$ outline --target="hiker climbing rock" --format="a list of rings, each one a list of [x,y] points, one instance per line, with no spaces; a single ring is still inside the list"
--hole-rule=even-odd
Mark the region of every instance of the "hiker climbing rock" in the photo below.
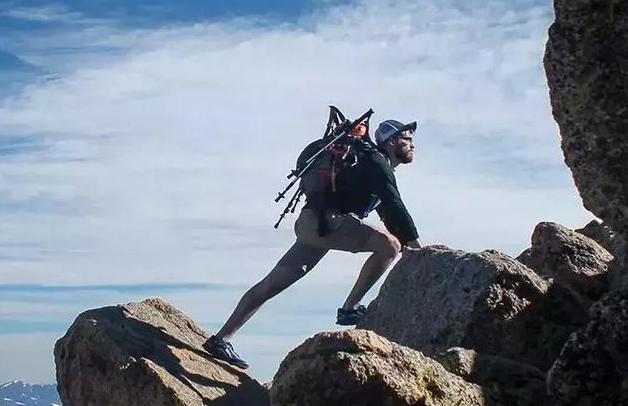
[[[204,348],[214,357],[245,369],[249,366],[235,351],[229,340],[264,303],[284,290],[311,271],[330,249],[355,253],[366,252],[372,253],[365,262],[353,287],[341,308],[337,310],[336,324],[344,326],[355,325],[366,315],[366,307],[359,302],[392,263],[404,246],[415,248],[421,248],[416,227],[402,200],[397,185],[394,170],[399,165],[413,162],[414,150],[413,137],[417,127],[416,121],[407,124],[394,120],[387,120],[380,123],[374,134],[375,142],[370,138],[368,125],[372,110],[353,122],[347,120],[337,108],[331,106],[330,117],[323,138],[309,145],[299,156],[297,167],[288,177],[295,178],[276,200],[281,199],[289,189],[299,181],[299,186],[279,221],[289,212],[293,212],[302,195],[306,195],[306,202],[294,225],[296,240],[268,274],[245,293],[223,327],[205,342]],[[385,224],[385,230],[363,221],[374,209]]]

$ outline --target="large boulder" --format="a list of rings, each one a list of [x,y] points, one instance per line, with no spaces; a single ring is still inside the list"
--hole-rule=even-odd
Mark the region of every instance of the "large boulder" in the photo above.
[[[375,300],[370,304],[366,318],[358,327],[372,330],[398,343],[432,355],[454,347],[472,348],[483,354],[498,355],[532,365],[545,371],[550,367],[570,333],[586,321],[586,307],[569,291],[540,277],[521,263],[506,255],[492,250],[476,253],[453,250],[443,246],[432,246],[417,250],[408,250],[388,276]]]
[[[482,406],[486,404],[480,387],[466,382],[457,376],[446,371],[440,364],[418,352],[394,343],[368,330],[349,330],[337,332],[322,332],[309,339],[288,354],[281,364],[274,378],[270,393],[272,406],[345,406],[350,405],[373,406],[387,405],[402,406],[408,405],[419,406]]]
[[[554,0],[555,22],[550,26],[544,61],[554,118],[558,124],[562,138],[562,148],[566,163],[571,170],[585,207],[617,232],[627,235],[628,228],[628,69],[628,2],[621,0]]]
[[[623,286],[628,288],[626,285],[628,272],[628,238],[624,235],[619,234],[615,232],[608,226],[594,219],[582,228],[574,230],[596,241],[606,249],[614,258],[609,267],[609,289],[619,289]]]
[[[607,290],[609,265],[613,259],[612,255],[603,247],[594,240],[561,225],[551,222],[541,222],[535,227],[532,237],[531,249],[517,259],[535,271],[539,275],[554,278],[556,282],[569,287],[591,300],[598,300]]]
[[[64,406],[175,406],[232,405],[268,406],[268,394],[264,387],[241,370],[211,358],[201,347],[208,336],[195,322],[167,303],[158,299],[148,299],[141,302],[90,310],[80,314],[64,336],[56,342],[54,351],[57,370],[58,389]]]
[[[615,240],[616,234],[611,228],[597,220],[592,220],[580,229],[573,230],[595,241],[606,249],[612,255],[614,255],[615,247]]]
[[[628,234],[624,235],[618,235],[615,240],[615,256],[610,268],[610,285],[611,289],[628,289]]]
[[[628,290],[619,290],[608,294],[591,308],[591,321],[584,327],[571,335],[548,375],[548,389],[555,401],[554,406],[616,406],[628,404]]]
[[[498,400],[498,404],[513,406],[537,406],[546,404],[548,400],[546,393],[546,375],[536,367],[497,356],[481,354],[473,350],[454,347],[436,356],[435,359],[449,371],[461,377],[465,380],[481,386],[486,396],[492,399]]]

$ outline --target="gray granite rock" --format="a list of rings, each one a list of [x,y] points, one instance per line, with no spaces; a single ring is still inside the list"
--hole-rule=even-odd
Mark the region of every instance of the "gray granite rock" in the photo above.
[[[56,342],[54,353],[57,370],[58,389],[64,406],[178,406],[229,405],[265,406],[269,405],[267,390],[259,383],[241,370],[211,358],[201,347],[208,335],[192,320],[167,303],[159,299],[148,299],[141,302],[90,310],[80,314],[64,336]]]
[[[559,126],[562,139],[562,148],[566,163],[572,171],[575,183],[583,200],[584,206],[614,230],[625,235],[628,231],[628,68],[628,2],[621,0],[554,0],[555,22],[550,26],[544,61],[553,114]]]
[[[481,386],[486,397],[493,399],[499,404],[514,406],[538,406],[546,404],[548,400],[546,392],[546,378],[545,373],[533,366],[497,356],[482,354],[473,350],[455,347],[437,355],[435,359],[449,371],[461,377],[465,380]]]
[[[591,238],[553,222],[541,222],[535,228],[531,240],[531,247],[528,254],[525,258],[519,257],[519,260],[540,275],[555,279],[556,282],[573,289],[582,296],[592,300],[598,300],[608,289],[609,266],[614,257],[606,249]]]
[[[591,308],[591,320],[587,325],[571,335],[548,374],[548,389],[554,400],[554,406],[616,406],[628,404],[628,290],[618,290],[608,294]]]
[[[369,329],[393,341],[423,352],[427,355],[433,355],[453,347],[473,348],[480,353],[498,355],[532,365],[543,370],[549,369],[569,334],[587,321],[586,308],[567,290],[542,278],[521,263],[497,251],[470,253],[450,249],[443,246],[430,246],[417,250],[408,250],[390,272],[377,297],[369,306],[367,317],[358,327]]]
[[[344,331],[320,333],[309,339],[288,354],[281,364],[274,378],[270,392],[272,406],[378,406],[382,405],[401,406],[453,406],[485,406],[492,403],[486,403],[481,388],[448,372],[437,362],[418,352],[394,343],[368,330],[348,330]]]

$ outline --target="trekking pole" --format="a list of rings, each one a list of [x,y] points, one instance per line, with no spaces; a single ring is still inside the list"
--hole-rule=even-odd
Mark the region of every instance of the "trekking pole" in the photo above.
[[[284,210],[280,216],[279,220],[277,222],[274,226],[276,230],[279,226],[280,222],[284,219],[286,215],[290,212],[294,213],[296,206],[303,192],[299,187],[295,193]]]
[[[304,193],[303,190],[299,189],[299,192],[296,198],[296,200],[293,205],[290,211],[292,213],[294,213],[299,202]]]
[[[348,133],[348,131],[343,131],[342,133],[330,141],[324,146],[316,153],[312,157],[308,159],[302,169],[292,172],[296,172],[296,174],[292,174],[287,177],[289,178],[294,176],[294,178],[283,191],[279,193],[277,199],[276,197],[275,202],[279,202],[285,195],[308,170],[313,166],[320,157],[322,157],[322,153],[331,145],[337,141]]]
[[[277,199],[276,197],[275,202],[279,202],[282,198],[284,198],[286,193],[292,188],[297,181],[299,181],[300,177],[304,175],[307,171],[316,162],[315,160],[310,162],[306,165],[300,170],[297,173],[294,178],[283,191],[279,193]],[[320,156],[320,152],[323,151],[326,147],[322,149],[315,155]]]

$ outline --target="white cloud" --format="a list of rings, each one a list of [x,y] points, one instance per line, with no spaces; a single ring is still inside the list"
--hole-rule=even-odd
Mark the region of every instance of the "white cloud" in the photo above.
[[[0,207],[11,206],[0,211],[0,282],[38,283],[227,282],[250,282],[263,276],[292,241],[291,217],[276,232],[271,228],[284,205],[272,202],[301,147],[322,132],[329,104],[336,104],[352,117],[372,106],[376,111],[375,121],[391,117],[420,121],[417,163],[398,169],[401,188],[425,242],[442,243],[469,250],[493,247],[514,255],[524,248],[535,223],[548,218],[575,227],[585,223],[591,215],[584,211],[561,156],[556,128],[551,118],[541,60],[551,13],[550,7],[508,10],[506,3],[488,3],[470,12],[455,7],[453,2],[407,2],[362,2],[316,13],[290,25],[266,26],[245,20],[139,30],[97,26],[64,31],[45,39],[54,48],[83,43],[81,50],[72,52],[71,63],[47,54],[41,38],[31,41],[48,70],[61,72],[56,80],[34,83],[1,102],[0,119],[4,135],[25,134],[41,140],[46,149],[2,156],[0,163]],[[326,260],[317,276],[323,282],[352,280],[364,256],[338,255]],[[117,50],[100,54],[102,48]]]
[[[13,18],[39,22],[70,22],[77,21],[83,18],[82,13],[76,12],[71,12],[65,5],[52,3],[44,6],[30,7],[0,7],[0,15]]]

